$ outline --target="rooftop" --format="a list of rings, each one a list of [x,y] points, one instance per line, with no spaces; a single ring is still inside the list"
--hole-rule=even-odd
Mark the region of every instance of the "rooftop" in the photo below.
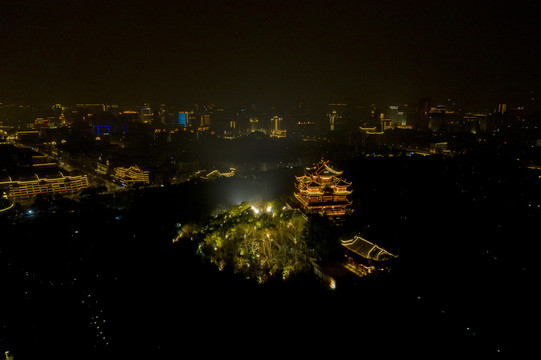
[[[343,246],[357,254],[365,258],[377,261],[382,261],[391,259],[397,257],[397,255],[392,254],[380,247],[359,236],[354,236],[354,238],[349,240],[342,240],[341,242]]]

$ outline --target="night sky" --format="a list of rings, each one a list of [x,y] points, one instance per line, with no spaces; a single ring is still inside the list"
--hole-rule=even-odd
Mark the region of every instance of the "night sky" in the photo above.
[[[107,102],[138,103],[145,101],[172,103],[296,103],[300,101],[374,103],[384,104],[417,101],[420,96],[431,96],[436,102],[451,98],[462,104],[492,105],[502,102],[519,105],[527,100],[532,90],[539,97],[541,32],[538,24],[541,5],[510,0],[504,7],[496,2],[446,1],[221,1],[129,1],[1,0],[0,5],[0,102],[33,103]]]

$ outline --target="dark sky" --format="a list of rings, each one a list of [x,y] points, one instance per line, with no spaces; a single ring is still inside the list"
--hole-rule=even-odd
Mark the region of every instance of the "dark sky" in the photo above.
[[[203,0],[181,1],[121,1],[1,0],[0,5],[0,102],[107,102],[230,103],[320,101],[324,102],[391,103],[415,101],[422,96],[431,96],[437,101],[450,97],[464,103],[524,102],[531,90],[540,94],[541,6],[510,0],[504,7],[496,2],[398,1],[265,1]]]

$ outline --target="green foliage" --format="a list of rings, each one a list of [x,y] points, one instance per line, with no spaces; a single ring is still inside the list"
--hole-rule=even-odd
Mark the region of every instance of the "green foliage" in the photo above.
[[[199,248],[201,253],[221,269],[226,268],[232,269],[237,273],[249,278],[255,279],[259,282],[264,282],[273,278],[286,278],[294,274],[306,271],[310,265],[310,253],[305,237],[308,222],[300,212],[292,210],[287,210],[283,204],[276,202],[269,202],[251,205],[247,203],[235,206],[212,218],[197,228],[192,224],[183,225],[176,240],[183,237],[189,237],[200,242]]]

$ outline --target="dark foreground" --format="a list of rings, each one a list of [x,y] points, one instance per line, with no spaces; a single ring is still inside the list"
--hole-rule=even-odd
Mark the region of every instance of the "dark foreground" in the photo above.
[[[539,314],[537,255],[534,250],[539,227],[541,200],[537,175],[510,162],[489,163],[475,159],[426,158],[357,160],[341,164],[347,180],[352,180],[357,210],[341,231],[358,230],[400,257],[391,274],[377,278],[339,282],[336,290],[325,289],[311,276],[298,278],[291,281],[261,286],[201,263],[191,243],[171,243],[178,222],[194,221],[220,206],[239,201],[278,196],[292,191],[293,170],[269,173],[260,179],[234,179],[138,191],[113,198],[93,195],[76,202],[39,200],[33,215],[1,216],[0,265],[1,287],[0,314],[0,351],[10,350],[17,359],[56,358],[177,358],[195,353],[199,356],[315,356],[323,352],[337,356],[415,356],[424,357],[536,358],[535,331],[531,330]]]

